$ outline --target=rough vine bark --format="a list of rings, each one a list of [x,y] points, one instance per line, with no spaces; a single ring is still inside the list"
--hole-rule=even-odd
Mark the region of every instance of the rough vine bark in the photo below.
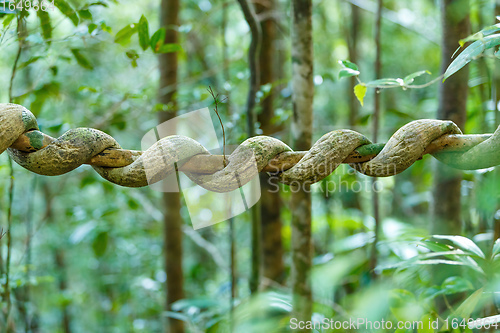
[[[172,311],[171,305],[178,300],[184,298],[182,260],[183,256],[182,245],[182,218],[180,214],[181,205],[180,198],[180,193],[163,193],[163,200],[165,208],[164,219],[164,245],[165,267],[167,277],[166,284],[166,310]],[[177,53],[173,52],[159,55],[159,61],[160,75],[159,98],[160,103],[166,105],[170,111],[160,112],[158,118],[160,123],[170,120],[176,116],[176,88],[166,94],[163,90],[167,87],[172,86],[176,87],[177,83],[177,70],[178,64]],[[177,28],[179,25],[179,20],[180,0],[162,0],[161,5],[161,13],[160,20],[161,26],[166,28],[165,43],[178,43]],[[184,328],[183,322],[173,318],[169,318],[166,332],[175,333],[184,333]]]
[[[292,0],[292,77],[293,99],[293,114],[292,133],[295,149],[309,149],[312,141],[313,102],[314,91],[313,76],[312,18],[312,0]],[[292,281],[294,317],[301,321],[307,321],[311,319],[312,311],[312,297],[310,276],[312,251],[311,241],[311,201],[310,188],[308,184],[304,184],[299,188],[294,188],[291,199],[292,219]],[[308,332],[311,330],[304,330],[301,332]]]
[[[281,232],[282,228],[281,213],[281,209],[282,203],[279,191],[277,191],[271,186],[269,176],[264,173],[260,173],[261,195],[262,250],[263,254],[262,260],[263,272],[264,277],[280,284],[284,282],[285,274],[283,258],[283,252]],[[270,0],[256,5],[256,11],[262,17],[260,22],[262,33],[262,41],[260,51],[260,85],[273,84],[275,80],[274,63],[276,56],[275,43],[276,27],[272,17],[270,14],[275,8],[274,0]],[[266,98],[261,101],[261,111],[258,115],[258,120],[264,135],[271,135],[280,130],[271,121],[274,116],[274,110],[275,88],[273,88]]]

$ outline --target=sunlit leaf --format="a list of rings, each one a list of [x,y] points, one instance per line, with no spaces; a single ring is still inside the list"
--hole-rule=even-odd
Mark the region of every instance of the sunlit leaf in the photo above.
[[[157,53],[169,53],[182,51],[182,48],[180,44],[172,43],[168,43],[170,44],[164,44],[158,49]]]
[[[76,27],[79,23],[79,19],[74,9],[64,0],[54,0],[54,5],[58,8],[61,13],[70,19]]]
[[[367,88],[367,87],[361,84],[357,84],[354,88],[354,93],[356,97],[362,106],[364,105],[364,98],[366,94]]]
[[[484,28],[480,31],[469,36],[459,41],[459,44],[462,48],[465,44],[465,43],[474,41],[481,40],[485,37],[497,32],[500,31],[500,23],[493,25]]]
[[[339,63],[342,67],[354,70],[355,71],[359,71],[358,66],[354,63],[351,62],[347,60],[339,60]]]
[[[42,58],[41,56],[34,56],[36,57],[32,57],[28,60],[20,64],[17,69],[20,70],[26,67]]]
[[[443,283],[441,287],[444,294],[453,294],[475,289],[471,282],[469,280],[459,276],[454,276],[447,278]]]
[[[135,24],[129,24],[122,29],[117,33],[115,37],[114,42],[123,45],[129,44],[131,36],[137,32],[137,25]]]
[[[157,53],[162,45],[164,44],[165,36],[166,36],[166,32],[165,28],[161,28],[155,32],[152,36],[150,41],[153,52]]]
[[[89,70],[93,69],[93,67],[88,58],[82,54],[80,50],[78,49],[71,49],[71,51],[73,55],[77,61],[78,64],[82,67]]]
[[[134,68],[137,67],[137,60],[139,57],[138,53],[134,50],[128,50],[127,52],[126,50],[126,55],[131,61],[131,63]]]
[[[456,57],[456,58],[448,67],[444,75],[443,81],[455,73],[466,65],[476,57],[482,54],[484,50],[500,45],[500,34],[496,34],[485,37],[483,40],[476,41],[470,45]]]
[[[450,241],[454,246],[472,254],[474,254],[481,258],[485,258],[484,254],[478,246],[471,240],[467,238],[462,236],[444,235],[433,235],[432,238],[437,239]]]
[[[500,254],[500,239],[497,239],[495,242],[492,252],[492,257],[494,257],[499,254]]]
[[[350,68],[344,68],[339,71],[339,79],[345,77],[347,77],[356,76],[360,74],[360,72],[356,70],[354,70]]]
[[[106,251],[108,244],[108,233],[104,231],[97,234],[92,243],[92,248],[96,257],[100,257],[104,255]]]
[[[149,32],[149,27],[148,22],[145,16],[143,15],[142,15],[138,24],[138,29],[139,43],[141,47],[144,51],[148,48],[150,43]]]
[[[36,12],[38,17],[40,21],[40,25],[42,30],[42,35],[45,41],[49,44],[51,43],[52,33],[53,28],[52,27],[50,17],[48,12],[46,11],[40,10]]]
[[[432,328],[432,324],[436,319],[433,315],[429,314],[425,314],[420,318],[420,322],[424,325],[422,325],[419,327],[417,332],[420,333],[434,333],[435,331],[433,327]]]
[[[92,23],[88,25],[88,31],[90,35],[95,29],[97,29],[98,26],[96,24]]]
[[[463,318],[470,318],[471,315],[474,311],[480,300],[482,296],[483,292],[483,288],[481,288],[476,291],[463,302],[455,312],[455,316],[456,315]]]
[[[181,313],[170,311],[164,311],[163,313],[165,316],[166,317],[172,318],[189,323],[190,321],[189,317]]]
[[[15,14],[9,14],[8,16],[7,14],[3,20],[2,24],[4,28],[8,26],[16,16]]]
[[[83,9],[78,11],[78,14],[81,19],[81,20],[88,21],[92,21],[92,15],[89,9]]]
[[[414,80],[416,78],[425,74],[430,74],[432,73],[426,70],[422,70],[411,74],[407,76],[403,79],[404,84],[406,85],[411,84]]]
[[[396,79],[392,78],[383,78],[385,79],[380,79],[372,81],[366,83],[366,86],[371,87],[387,88],[394,87],[402,86],[405,84],[404,83],[403,79],[397,78]]]

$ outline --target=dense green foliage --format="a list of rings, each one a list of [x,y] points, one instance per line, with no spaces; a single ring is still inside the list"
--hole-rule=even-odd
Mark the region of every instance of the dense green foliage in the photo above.
[[[147,188],[131,189],[108,184],[87,165],[60,177],[37,176],[14,164],[14,180],[10,277],[6,287],[6,236],[0,240],[2,252],[0,290],[2,294],[0,327],[7,327],[5,315],[9,308],[6,296],[11,297],[10,322],[20,332],[30,325],[42,332],[63,332],[65,319],[73,332],[160,332],[168,315],[185,320],[189,332],[227,332],[232,325],[235,332],[273,332],[289,330],[291,307],[289,284],[276,286],[251,297],[248,287],[251,251],[249,213],[235,217],[238,290],[235,312],[230,316],[229,224],[225,222],[196,231],[192,230],[186,208],[181,211],[185,224],[184,266],[186,299],[175,304],[175,312],[165,312],[162,221],[161,194]],[[159,76],[157,54],[177,51],[179,58],[179,83],[177,95],[180,114],[214,104],[207,87],[230,98],[218,106],[229,144],[237,144],[247,137],[245,108],[249,75],[247,57],[249,30],[236,1],[210,0],[182,0],[179,44],[164,44],[165,28],[159,27],[158,0],[55,0],[55,8],[46,11],[24,10],[12,15],[0,0],[0,102],[8,102],[11,86],[13,102],[24,105],[36,115],[42,131],[56,137],[72,127],[94,127],[111,134],[124,148],[139,149],[142,136],[157,124],[157,112],[171,108],[157,102]],[[431,158],[425,158],[400,175],[378,180],[383,221],[375,279],[368,268],[374,233],[370,178],[355,174],[346,166],[340,168],[325,180],[313,186],[312,216],[314,255],[312,274],[314,320],[361,318],[370,320],[407,321],[478,317],[497,314],[500,306],[500,242],[494,243],[494,223],[499,223],[499,171],[492,169],[463,172],[462,193],[463,235],[429,235],[432,175]],[[359,35],[359,55],[356,65],[338,60],[349,59],[347,40],[350,24],[350,3],[340,1],[314,1],[314,140],[333,129],[349,128],[349,96],[353,95],[344,76],[358,75],[363,87],[356,90],[363,103],[355,129],[370,137],[374,86],[391,85],[403,87],[424,84],[439,76],[439,9],[435,0],[384,1],[382,36],[383,78],[403,78],[373,82],[374,41],[372,1],[354,1],[363,5]],[[492,132],[498,125],[495,91],[500,63],[493,53],[500,40],[498,24],[467,40],[472,43],[455,59],[456,70],[471,62],[466,133]],[[382,138],[385,142],[394,131],[411,120],[436,117],[438,83],[417,89],[382,89]],[[290,77],[290,4],[280,0],[275,15],[278,23],[277,48],[284,75],[274,83],[261,86],[258,103],[273,89],[277,91],[274,122],[287,128],[275,135],[288,142],[292,113]],[[0,156],[0,226],[7,230],[10,177],[8,155]],[[494,1],[471,0],[472,31],[495,24]],[[282,185],[282,231],[288,280],[290,267],[290,187]],[[431,265],[446,273],[449,266],[462,266],[460,274],[450,273],[440,285],[433,282]],[[435,301],[444,295],[451,308],[439,313]],[[223,6],[227,8],[227,31],[221,31]],[[227,44],[227,64],[223,60],[223,36]],[[356,181],[362,188],[360,192],[347,189]],[[211,116],[215,128],[221,129],[216,113]],[[12,82],[11,76],[14,66],[17,72]],[[229,79],[222,74],[226,65]]]

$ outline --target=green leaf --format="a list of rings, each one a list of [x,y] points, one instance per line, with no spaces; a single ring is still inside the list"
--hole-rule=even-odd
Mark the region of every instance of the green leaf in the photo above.
[[[108,244],[108,233],[103,231],[97,234],[92,243],[92,248],[94,252],[94,253],[97,257],[101,257],[105,254]]]
[[[89,60],[81,53],[79,49],[71,49],[71,51],[77,62],[80,66],[86,69],[90,69],[89,70],[93,69],[93,67]]]
[[[101,26],[102,31],[106,32],[110,34],[112,34],[112,30],[110,26],[109,28],[108,24],[107,26],[105,22],[101,22],[100,28]]]
[[[139,43],[141,47],[144,51],[148,48],[150,43],[148,22],[145,16],[143,15],[142,15],[138,24],[138,29]]]
[[[76,27],[79,23],[79,19],[74,9],[64,0],[54,0],[54,5],[58,8],[61,13],[70,19]]]
[[[500,45],[500,34],[495,34],[485,37],[484,39],[476,41],[470,45],[456,57],[454,61],[449,65],[444,75],[443,82],[449,77],[455,73],[466,65],[476,57],[482,54],[484,50]]]
[[[15,14],[8,14],[10,15],[6,15],[6,16],[3,20],[2,24],[4,28],[8,26],[16,16]]]
[[[172,43],[168,44],[163,44],[159,49],[157,53],[170,53],[175,52],[182,51],[182,47],[178,44]]]
[[[420,319],[423,325],[422,326],[418,328],[418,333],[434,333],[435,331],[432,327],[432,323],[434,322],[436,318],[430,314],[424,314]]]
[[[404,85],[406,85],[411,84],[414,80],[416,78],[425,74],[430,74],[432,73],[426,70],[422,70],[411,74],[407,76],[403,79]]]
[[[470,317],[472,313],[475,309],[481,298],[483,293],[483,288],[481,288],[476,291],[463,302],[455,312],[455,316],[456,315],[463,318],[470,318]]]
[[[391,78],[383,78],[385,79],[380,79],[372,81],[366,83],[366,86],[371,87],[386,88],[404,86],[404,82],[402,79],[398,78],[397,79]]]
[[[359,71],[351,69],[352,68],[344,68],[339,71],[339,79],[345,77],[350,77],[359,75],[360,73]]]
[[[138,53],[134,50],[128,50],[127,52],[126,50],[126,55],[130,60],[131,58],[131,63],[134,68],[138,66],[137,64],[137,60],[139,57]]]
[[[339,60],[339,64],[344,68],[346,68],[351,69],[355,71],[359,71],[358,66],[354,63],[351,62],[347,60]]]
[[[184,314],[176,312],[170,311],[164,311],[163,314],[167,317],[172,318],[189,323],[190,322],[190,318]]]
[[[152,36],[150,42],[153,52],[157,53],[162,45],[164,44],[165,36],[166,36],[166,32],[165,28],[161,28],[155,32]]]
[[[493,247],[492,253],[492,257],[493,259],[496,255],[500,254],[500,239],[497,239],[495,242],[494,246]]]
[[[459,43],[460,46],[463,47],[465,43],[473,41],[482,40],[483,40],[485,36],[488,36],[499,31],[500,31],[500,23],[493,25],[484,28],[480,31],[460,40]]]
[[[40,25],[42,30],[42,35],[45,41],[49,44],[51,43],[52,33],[53,29],[51,23],[50,17],[48,12],[46,11],[40,10],[36,12],[38,17],[40,21]]]
[[[92,15],[89,9],[83,9],[78,11],[78,14],[81,19],[81,20],[86,21],[92,21]]]
[[[463,292],[475,289],[471,282],[468,280],[459,276],[453,276],[448,278],[447,278],[443,283],[441,287],[442,288],[442,292],[447,295],[452,294]]]
[[[97,29],[98,26],[94,23],[92,23],[88,25],[88,30],[89,34],[93,34],[91,33],[96,29]]]
[[[41,56],[34,56],[36,57],[32,57],[28,60],[20,64],[17,69],[20,70],[26,67],[42,58]]]
[[[481,249],[471,240],[467,238],[462,236],[442,235],[433,235],[432,238],[442,240],[446,240],[452,243],[454,246],[459,248],[467,252],[475,255],[481,258],[485,258],[485,256]]]
[[[360,102],[361,106],[364,106],[364,98],[366,94],[367,88],[366,86],[361,84],[357,84],[354,88],[354,93],[359,102]]]
[[[117,33],[115,37],[114,42],[123,45],[129,44],[131,36],[137,32],[137,25],[135,24],[129,24],[122,29]]]

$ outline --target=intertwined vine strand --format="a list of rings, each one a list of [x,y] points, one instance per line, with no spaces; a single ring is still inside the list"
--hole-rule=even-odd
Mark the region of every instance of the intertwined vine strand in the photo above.
[[[425,154],[430,153],[439,160],[453,167],[461,169],[482,169],[500,164],[500,126],[494,134],[462,135],[458,127],[450,121],[424,119],[413,121],[400,128],[385,144],[373,144],[362,134],[349,130],[335,130],[324,135],[306,152],[294,152],[283,142],[273,137],[258,136],[247,139],[228,157],[228,165],[224,166],[222,156],[212,155],[202,145],[190,138],[175,135],[163,138],[144,152],[122,149],[116,140],[104,132],[90,128],[78,128],[70,130],[58,138],[53,138],[39,131],[35,116],[24,107],[14,104],[0,104],[0,154],[6,150],[18,164],[31,171],[43,175],[60,175],[71,171],[83,164],[90,164],[104,178],[116,184],[129,187],[142,187],[160,180],[179,169],[204,188],[218,192],[233,190],[243,185],[255,176],[255,172],[274,172],[282,183],[305,182],[314,183],[328,176],[342,163],[349,163],[353,168],[366,175],[381,177],[395,175],[405,170]]]

